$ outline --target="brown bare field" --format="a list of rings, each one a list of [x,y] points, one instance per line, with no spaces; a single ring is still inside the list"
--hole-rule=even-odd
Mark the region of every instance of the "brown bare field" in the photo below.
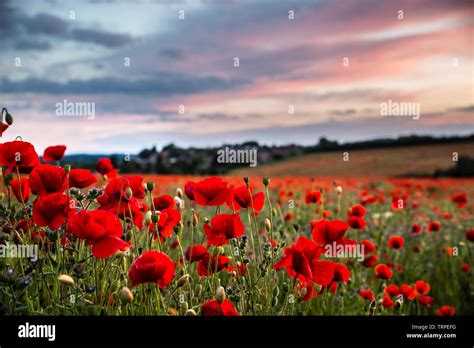
[[[434,145],[412,146],[390,148],[355,150],[349,150],[349,161],[343,161],[343,151],[309,154],[270,164],[258,165],[254,168],[248,167],[238,169],[231,172],[232,175],[253,176],[333,176],[342,177],[375,176],[395,176],[409,174],[421,174],[432,173],[437,169],[447,169],[453,166],[453,153],[457,152],[459,156],[474,155],[474,143],[470,142]]]

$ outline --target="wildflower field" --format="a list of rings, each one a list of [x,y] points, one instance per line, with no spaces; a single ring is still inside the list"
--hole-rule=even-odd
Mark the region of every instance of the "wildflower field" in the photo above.
[[[59,145],[46,148],[41,161],[32,143],[19,139],[0,144],[0,164],[2,168],[0,222],[0,312],[7,315],[156,315],[164,316],[228,315],[441,315],[474,314],[474,284],[471,268],[474,262],[473,179],[399,179],[384,177],[343,178],[279,177],[204,177],[123,175],[105,158],[98,161],[96,171],[71,167],[62,161],[67,146]],[[30,255],[19,255],[21,250],[30,250]],[[2,124],[2,133],[12,123]]]

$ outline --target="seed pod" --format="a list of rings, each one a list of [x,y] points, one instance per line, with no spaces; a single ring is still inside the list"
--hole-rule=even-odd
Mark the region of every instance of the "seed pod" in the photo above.
[[[156,224],[157,222],[158,224],[159,219],[159,215],[157,214],[152,214],[151,217],[152,222]]]
[[[265,230],[268,232],[272,231],[271,230],[271,222],[267,217],[267,220],[266,218],[264,222]]]
[[[121,291],[122,302],[123,301],[125,303],[130,303],[133,301],[134,297],[132,291],[127,287],[123,287]]]
[[[267,187],[269,185],[270,181],[270,179],[268,178],[263,178],[262,181],[264,185],[265,186]]]
[[[178,279],[177,283],[176,288],[180,288],[187,284],[189,280],[190,277],[189,274],[185,274]]]
[[[67,286],[70,286],[74,285],[74,280],[71,276],[64,274],[63,274],[58,277],[59,282]]]
[[[220,305],[224,300],[226,296],[225,289],[221,286],[220,285],[217,289],[215,298]]]

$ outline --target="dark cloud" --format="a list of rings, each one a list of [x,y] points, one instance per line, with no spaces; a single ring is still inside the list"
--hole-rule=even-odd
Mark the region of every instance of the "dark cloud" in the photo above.
[[[181,60],[185,58],[185,55],[183,50],[178,48],[168,48],[160,51],[159,52],[160,55],[166,58],[167,58],[175,60]]]
[[[51,94],[65,95],[70,94],[111,94],[152,95],[168,96],[173,95],[200,93],[210,91],[230,90],[244,85],[248,83],[245,79],[224,79],[219,77],[213,76],[198,77],[180,74],[161,73],[147,78],[132,80],[128,80],[109,77],[86,80],[70,80],[65,83],[61,83],[49,80],[34,78],[29,78],[19,81],[13,81],[7,78],[0,79],[0,90],[4,93],[28,93]]]
[[[133,41],[132,35],[124,34],[119,34],[101,31],[96,30],[92,29],[73,29],[67,37],[82,42],[89,42],[97,44],[102,46],[111,48],[116,47],[123,46]]]
[[[41,51],[45,51],[51,49],[51,46],[49,42],[44,40],[33,40],[26,38],[25,38],[17,40],[14,44],[14,48],[18,50],[27,50],[31,49]]]

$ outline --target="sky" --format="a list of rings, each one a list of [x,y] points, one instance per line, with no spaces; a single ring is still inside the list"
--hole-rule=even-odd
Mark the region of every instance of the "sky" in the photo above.
[[[263,144],[315,144],[322,137],[345,142],[413,134],[428,134],[438,136],[474,134],[474,2],[458,0],[448,1],[437,0],[383,1],[378,0],[286,1],[273,0],[197,1],[99,1],[12,1],[0,0],[0,101],[14,117],[14,125],[5,132],[1,141],[11,141],[18,136],[34,144],[39,152],[49,145],[66,144],[70,153],[134,153],[154,145],[160,148],[170,143],[182,146],[211,146],[255,140]],[[419,119],[405,116],[382,117],[381,105],[390,101],[397,103],[418,103],[421,111]],[[65,102],[94,105],[94,117],[58,114],[57,105]]]

